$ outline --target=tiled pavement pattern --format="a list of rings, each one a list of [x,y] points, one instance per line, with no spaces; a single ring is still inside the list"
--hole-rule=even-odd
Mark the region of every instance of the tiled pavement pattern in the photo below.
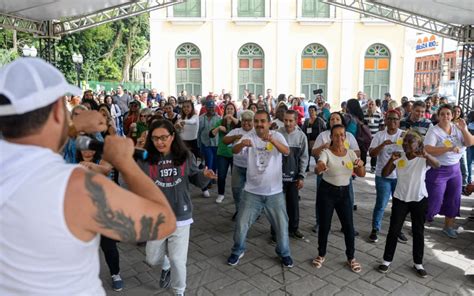
[[[412,270],[412,239],[409,233],[409,221],[404,224],[409,241],[407,245],[399,244],[390,271],[384,275],[375,270],[382,256],[388,229],[391,204],[388,205],[378,243],[369,243],[367,239],[371,228],[372,209],[375,201],[374,176],[368,173],[366,178],[355,179],[354,186],[358,210],[354,212],[355,228],[361,233],[356,239],[356,258],[362,265],[362,272],[358,274],[351,272],[345,264],[344,241],[337,215],[334,214],[326,261],[321,269],[314,269],[309,262],[317,255],[317,237],[311,230],[314,220],[315,190],[315,175],[310,172],[301,192],[300,213],[300,229],[306,236],[304,241],[290,240],[292,256],[295,262],[294,269],[282,269],[273,247],[269,242],[269,224],[264,215],[256,222],[249,232],[246,253],[237,267],[227,266],[226,261],[233,243],[233,223],[231,219],[234,209],[230,187],[226,188],[225,201],[221,204],[215,204],[216,186],[211,189],[211,198],[202,198],[199,190],[193,188],[194,218],[195,222],[192,226],[188,258],[187,295],[339,295],[474,295],[474,222],[461,217],[455,221],[465,229],[458,239],[449,239],[441,233],[443,219],[439,217],[431,225],[426,225],[424,266],[429,275],[426,279],[418,278]],[[111,291],[109,271],[101,255],[101,276],[108,295],[172,295],[172,291],[159,289],[158,282],[161,271],[159,267],[151,268],[144,263],[145,248],[126,244],[119,244],[122,275],[125,287],[122,292]],[[474,206],[474,196],[463,198],[461,211],[464,218]]]

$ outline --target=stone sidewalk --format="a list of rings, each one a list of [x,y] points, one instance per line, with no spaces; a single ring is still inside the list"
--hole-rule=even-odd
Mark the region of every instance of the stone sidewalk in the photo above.
[[[358,210],[354,212],[355,227],[360,233],[355,242],[357,260],[362,264],[362,272],[358,274],[351,272],[345,263],[345,246],[338,219],[334,213],[332,230],[329,236],[328,253],[322,269],[314,269],[309,262],[317,255],[317,235],[310,230],[314,223],[315,189],[315,175],[310,172],[301,193],[300,214],[300,229],[305,235],[305,240],[290,239],[294,267],[290,269],[282,268],[270,242],[269,224],[264,215],[255,223],[249,232],[246,253],[237,266],[232,267],[225,264],[233,242],[233,223],[230,219],[235,211],[230,189],[226,190],[225,199],[222,204],[215,204],[216,186],[211,190],[211,198],[202,198],[199,190],[193,188],[194,220],[191,230],[187,270],[187,295],[365,295],[474,295],[474,222],[465,219],[474,205],[474,196],[463,198],[461,210],[462,217],[455,220],[464,230],[457,239],[450,239],[441,233],[443,220],[440,216],[432,223],[426,225],[424,266],[428,273],[427,279],[418,278],[412,269],[412,238],[408,235],[409,241],[407,245],[399,244],[390,270],[386,275],[379,273],[376,269],[382,257],[387,232],[391,206],[388,204],[378,244],[368,242],[371,225],[372,210],[375,200],[374,175],[369,174],[364,178],[358,178],[353,182]],[[151,268],[144,263],[145,248],[126,244],[119,244],[122,275],[125,287],[122,292],[111,291],[109,272],[101,254],[101,276],[108,295],[173,295],[171,290],[159,289],[158,282],[161,271],[159,267]],[[409,234],[409,217],[405,225],[405,233]]]

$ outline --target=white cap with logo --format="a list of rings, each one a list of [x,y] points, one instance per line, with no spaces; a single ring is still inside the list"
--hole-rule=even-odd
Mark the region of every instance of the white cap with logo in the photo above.
[[[40,58],[35,58],[30,57],[26,58],[19,58],[0,69],[0,95],[3,99],[0,105],[0,116],[19,115],[39,109],[53,103],[60,97],[66,94],[81,95],[82,93],[81,89],[68,83],[62,73],[55,67]]]

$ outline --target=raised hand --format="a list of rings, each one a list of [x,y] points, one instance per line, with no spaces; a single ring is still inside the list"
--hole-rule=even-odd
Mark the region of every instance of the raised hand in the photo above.
[[[358,168],[360,168],[364,166],[364,162],[362,160],[358,158],[358,160],[357,158],[354,162],[354,165]]]
[[[319,161],[316,166],[315,169],[315,173],[319,175],[320,174],[321,174],[328,169],[326,163],[325,163],[321,161]]]
[[[251,140],[249,139],[243,139],[241,142],[241,144],[245,147],[252,147],[253,145]]]
[[[105,131],[107,129],[107,125],[106,118],[102,114],[97,111],[93,110],[87,110],[83,111],[72,119],[75,129],[79,132],[92,133]]]
[[[203,171],[204,176],[205,176],[210,179],[217,179],[217,175],[211,170],[209,170],[207,166],[206,166],[204,170]]]
[[[400,158],[401,157],[401,153],[399,152],[393,152],[391,156],[392,161],[393,160],[396,160]]]

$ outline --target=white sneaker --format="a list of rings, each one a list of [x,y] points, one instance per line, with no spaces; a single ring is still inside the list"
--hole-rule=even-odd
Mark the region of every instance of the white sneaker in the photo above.
[[[202,192],[204,197],[207,198],[211,197],[210,196],[209,190],[206,190]]]
[[[222,202],[224,199],[225,198],[224,195],[218,195],[218,197],[216,199],[216,203],[222,203]]]

